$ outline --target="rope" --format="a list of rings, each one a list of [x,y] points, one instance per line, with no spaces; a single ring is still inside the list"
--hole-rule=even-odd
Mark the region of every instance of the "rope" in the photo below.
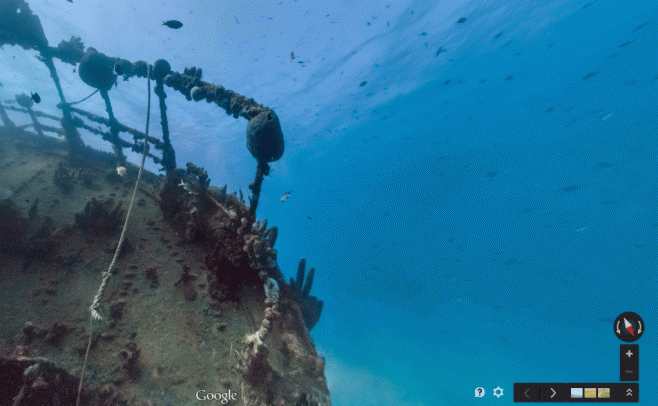
[[[98,89],[92,93],[88,96],[83,99],[76,102],[68,103],[67,102],[68,106],[71,106],[82,102],[88,99],[98,92],[99,91]]]
[[[103,273],[103,278],[102,282],[90,308],[90,324],[89,326],[90,332],[88,344],[86,351],[81,374],[76,401],[76,406],[80,406],[80,401],[84,374],[93,337],[92,322],[94,319],[99,320],[103,319],[98,308],[108,281],[111,275],[111,271],[114,267],[119,255],[124,239],[132,209],[144,167],[147,154],[147,142],[145,137],[142,160],[124,225],[122,231],[119,242],[115,251],[113,259],[107,271]],[[151,91],[150,82],[150,66],[147,73],[148,91],[148,99],[147,110],[146,129],[145,133],[148,137],[148,133],[150,118]]]

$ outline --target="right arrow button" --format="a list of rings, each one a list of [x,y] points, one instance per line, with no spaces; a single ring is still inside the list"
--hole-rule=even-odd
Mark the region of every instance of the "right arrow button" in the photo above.
[[[558,383],[548,383],[540,385],[540,391],[539,402],[563,402],[567,400],[567,393],[566,384]]]

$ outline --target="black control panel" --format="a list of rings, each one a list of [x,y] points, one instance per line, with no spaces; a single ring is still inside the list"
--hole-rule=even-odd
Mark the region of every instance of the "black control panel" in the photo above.
[[[514,383],[514,402],[524,403],[557,402],[626,402],[631,403],[639,401],[639,383]]]

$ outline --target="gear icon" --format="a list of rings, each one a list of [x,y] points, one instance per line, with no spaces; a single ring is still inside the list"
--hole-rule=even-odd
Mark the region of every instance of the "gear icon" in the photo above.
[[[499,398],[504,395],[503,390],[503,389],[499,387],[496,387],[493,392],[493,395],[497,397],[498,398]]]

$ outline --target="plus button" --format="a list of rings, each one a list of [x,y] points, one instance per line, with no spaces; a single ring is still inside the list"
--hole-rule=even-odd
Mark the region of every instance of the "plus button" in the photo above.
[[[634,354],[629,350],[626,354],[629,358]]]

